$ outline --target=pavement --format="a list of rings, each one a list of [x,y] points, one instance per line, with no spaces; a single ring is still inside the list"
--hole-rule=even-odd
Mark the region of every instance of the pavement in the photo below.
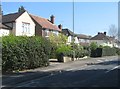
[[[90,58],[79,60],[74,61],[65,63],[59,63],[54,61],[50,62],[50,66],[42,68],[38,68],[33,70],[21,71],[20,73],[16,73],[4,75],[2,77],[2,87],[46,87],[44,86],[53,87],[86,87],[84,86],[91,87],[118,87],[118,77],[119,61],[119,57],[117,56],[113,56],[109,57],[93,58]]]

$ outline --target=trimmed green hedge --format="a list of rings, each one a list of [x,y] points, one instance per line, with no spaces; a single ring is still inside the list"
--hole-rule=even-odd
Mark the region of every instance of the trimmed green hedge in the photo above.
[[[44,66],[48,66],[49,64],[49,57],[51,48],[51,44],[50,43],[47,39],[39,37],[29,37],[17,36],[19,37],[15,36],[6,36],[2,38],[2,70],[5,71],[22,70],[26,69],[30,69],[39,67]]]
[[[101,48],[97,48],[93,50],[91,50],[91,57],[97,57],[108,56],[112,56],[116,55],[116,49],[115,48],[111,48],[107,46],[106,46],[102,48],[100,47]]]
[[[120,48],[116,48],[115,46],[116,52],[117,53],[115,54],[120,55]]]
[[[102,56],[112,56],[116,55],[116,51],[115,48],[111,48],[106,46],[106,47],[103,48],[102,52]]]

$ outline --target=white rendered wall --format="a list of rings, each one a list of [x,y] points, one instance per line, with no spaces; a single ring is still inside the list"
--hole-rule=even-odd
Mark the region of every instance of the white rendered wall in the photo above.
[[[10,34],[10,30],[4,29],[0,29],[0,37],[4,36],[8,36]]]
[[[35,36],[35,24],[27,12],[24,12],[20,17],[16,19],[16,34],[14,35],[19,36],[25,35],[28,36]],[[31,24],[30,25],[30,33],[29,34],[27,33],[23,33],[22,24],[22,22],[27,23]]]

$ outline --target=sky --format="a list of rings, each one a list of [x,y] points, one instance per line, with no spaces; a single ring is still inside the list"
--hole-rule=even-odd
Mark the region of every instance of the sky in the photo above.
[[[115,24],[117,28],[118,22],[118,3],[116,2],[75,2],[74,5],[74,10],[73,7],[73,3],[71,2],[2,2],[2,6],[3,14],[7,14],[17,12],[19,7],[21,6],[25,6],[24,7],[29,13],[40,16],[45,18],[50,19],[50,16],[53,15],[55,16],[55,24],[57,25],[62,24],[63,26],[63,28],[67,28],[73,31],[73,28],[75,33],[80,34],[92,35],[92,36],[97,34],[99,32],[104,32],[104,31],[108,32],[109,28],[109,27],[111,24]]]

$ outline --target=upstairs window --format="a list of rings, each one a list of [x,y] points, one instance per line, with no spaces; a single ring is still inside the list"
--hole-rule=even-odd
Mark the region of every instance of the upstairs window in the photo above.
[[[30,34],[30,23],[28,23],[22,22],[22,31],[24,35],[29,34]]]

